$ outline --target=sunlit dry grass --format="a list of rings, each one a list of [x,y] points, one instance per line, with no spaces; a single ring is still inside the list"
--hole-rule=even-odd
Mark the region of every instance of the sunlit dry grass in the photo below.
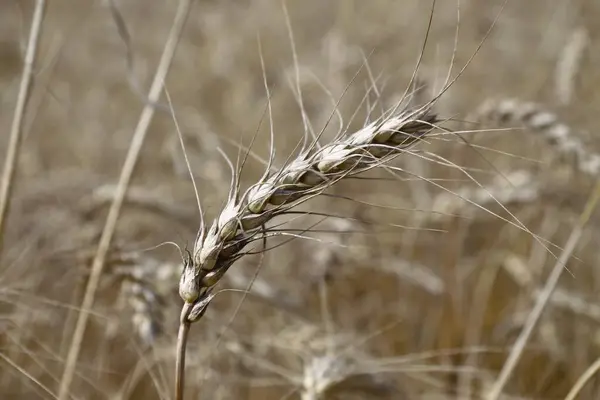
[[[296,218],[280,228],[312,239],[269,238],[265,255],[245,255],[221,279],[214,299],[202,319],[191,327],[187,353],[185,399],[305,399],[354,398],[423,399],[486,398],[524,327],[593,190],[600,148],[595,130],[600,78],[599,5],[592,1],[509,1],[494,29],[464,73],[432,107],[445,127],[462,133],[433,132],[407,157],[398,157],[390,166],[342,181],[300,208]],[[82,301],[110,205],[118,193],[117,180],[180,1],[115,1],[131,38],[128,49],[107,2],[53,0],[46,5],[31,94],[26,105],[10,207],[4,227],[0,271],[0,399],[30,399],[58,397]],[[328,143],[342,129],[354,132],[395,105],[408,86],[424,42],[432,3],[418,0],[328,1],[287,1],[293,42],[280,0],[194,1],[165,82],[208,222],[223,211],[232,174],[219,148],[232,160],[256,138],[240,179],[244,191],[265,172],[271,128],[274,134],[275,166],[283,166],[307,132],[324,130],[322,143]],[[76,399],[173,399],[176,339],[181,301],[177,293],[182,256],[169,241],[192,250],[200,222],[196,200],[170,108],[163,94],[150,125],[108,251],[68,392]],[[596,301],[599,219],[592,214],[560,279],[499,398],[564,398],[598,357],[600,310]],[[454,55],[453,76],[468,62],[501,9],[503,0],[485,1],[438,1],[419,70],[417,104],[429,100],[442,89]],[[0,155],[7,152],[35,1],[0,1]],[[578,395],[583,400],[599,396],[598,381],[593,375]],[[243,303],[244,292],[259,267],[259,273]]]

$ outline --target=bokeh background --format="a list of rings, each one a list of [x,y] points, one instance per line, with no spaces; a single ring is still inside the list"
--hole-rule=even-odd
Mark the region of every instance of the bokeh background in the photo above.
[[[591,192],[595,178],[581,173],[537,132],[512,123],[503,126],[478,118],[477,110],[486,100],[510,98],[537,102],[566,123],[591,152],[598,148],[597,111],[600,104],[600,3],[594,0],[511,0],[468,68],[435,104],[434,110],[462,135],[436,136],[418,149],[450,161],[444,164],[412,154],[393,162],[405,174],[367,173],[366,178],[349,180],[300,208],[346,218],[328,218],[306,233],[316,240],[273,238],[264,257],[246,256],[232,267],[219,287],[244,289],[260,266],[255,285],[239,309],[241,290],[218,294],[203,320],[193,325],[188,354],[186,398],[209,399],[446,399],[483,398],[493,382]],[[287,6],[293,34],[292,42],[281,0],[195,0],[166,82],[208,219],[217,215],[228,194],[231,172],[218,147],[233,161],[256,133],[253,153],[242,171],[243,188],[260,178],[269,154],[269,123],[263,73],[269,86],[277,165],[284,163],[305,133],[297,87],[310,125],[329,139],[340,130],[340,116],[349,130],[361,128],[372,105],[372,119],[399,100],[409,84],[422,48],[425,55],[417,73],[424,101],[440,91],[450,68],[453,77],[467,64],[501,10],[502,0],[437,0],[429,36],[425,37],[433,3],[420,0],[288,0]],[[119,0],[115,2],[131,36],[129,49],[133,62],[128,72],[127,49],[106,1],[51,0],[47,5],[10,210],[0,256],[0,393],[1,399],[49,399],[56,395],[91,262],[131,137],[179,1]],[[120,219],[85,337],[71,391],[75,399],[172,399],[175,336],[181,301],[176,293],[181,256],[173,246],[156,246],[169,240],[191,248],[200,219],[173,118],[163,98],[151,125]],[[557,399],[563,397],[599,354],[598,253],[599,218],[592,217],[558,287],[502,396],[507,399]],[[34,1],[5,0],[0,5],[0,154],[4,155],[17,96]],[[580,393],[581,400],[600,397],[597,379],[593,378]],[[304,217],[285,225],[295,229],[312,226],[316,218]],[[518,229],[506,208],[531,231]],[[460,199],[471,198],[489,212]]]

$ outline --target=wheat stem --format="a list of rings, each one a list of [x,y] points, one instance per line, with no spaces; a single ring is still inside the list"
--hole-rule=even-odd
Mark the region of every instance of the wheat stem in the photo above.
[[[177,11],[154,78],[147,98],[153,103],[145,105],[137,125],[124,163],[121,172],[114,200],[110,208],[98,247],[96,255],[92,263],[91,271],[67,357],[65,369],[61,380],[58,399],[63,400],[67,398],[75,372],[76,365],[89,315],[104,266],[104,262],[112,239],[128,185],[130,181],[155,110],[153,104],[157,102],[162,91],[164,81],[169,69],[191,5],[191,0],[180,0]]]
[[[574,400],[588,382],[600,369],[600,357],[581,375],[575,384],[571,389],[565,398],[565,400]]]
[[[35,60],[41,31],[45,8],[46,0],[37,0],[33,15],[32,21],[24,63],[18,96],[12,122],[7,151],[0,186],[0,249],[2,246],[5,221],[10,207],[11,194],[14,178],[19,156],[19,149],[22,138],[23,122],[25,111],[28,101],[33,79],[33,67]]]
[[[532,334],[547,304],[548,304],[561,276],[564,269],[583,233],[584,228],[597,206],[600,196],[600,180],[598,180],[594,189],[577,224],[571,233],[562,253],[558,259],[544,287],[540,293],[532,310],[520,334],[511,350],[507,359],[497,379],[494,383],[487,396],[487,400],[497,400],[517,365],[528,341]]]
[[[190,322],[187,320],[191,309],[191,305],[187,303],[183,306],[181,314],[180,324],[177,341],[176,358],[175,393],[175,400],[183,400],[185,385],[185,365],[187,341],[190,326]]]

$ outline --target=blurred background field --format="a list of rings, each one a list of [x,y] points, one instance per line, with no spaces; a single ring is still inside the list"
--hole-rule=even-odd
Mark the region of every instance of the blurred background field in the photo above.
[[[470,169],[473,181],[457,168],[410,155],[393,162],[408,172],[396,178],[382,171],[332,187],[332,197],[319,197],[302,208],[348,218],[328,218],[308,234],[317,240],[272,239],[265,257],[246,256],[232,267],[219,287],[244,289],[260,264],[261,270],[250,294],[232,319],[243,294],[230,290],[218,295],[202,320],[193,326],[188,353],[186,399],[484,399],[592,191],[595,177],[582,173],[536,132],[512,121],[507,124],[477,119],[476,111],[489,99],[536,101],[567,124],[590,152],[600,148],[596,119],[600,100],[600,2],[593,0],[511,0],[471,65],[433,107],[451,128],[474,131],[420,144],[419,148]],[[131,37],[132,75],[127,70],[127,50],[106,1],[51,0],[47,3],[31,95],[27,108],[14,190],[0,254],[0,399],[47,399],[56,395],[92,259],[128,146],[159,58],[179,1],[116,0]],[[259,41],[271,98],[277,163],[281,165],[291,154],[305,130],[295,89],[297,68],[304,109],[313,128],[331,138],[340,128],[334,107],[351,130],[360,128],[366,119],[365,94],[375,81],[379,91],[368,96],[375,110],[391,107],[406,90],[424,42],[432,2],[419,0],[287,0],[297,59],[296,65],[281,0],[195,0],[166,82],[208,219],[217,215],[227,197],[231,173],[218,148],[235,161],[240,141],[247,145],[257,131],[253,152],[268,159],[269,124]],[[121,216],[83,344],[71,392],[75,399],[172,399],[175,338],[181,301],[176,291],[181,257],[173,246],[152,247],[169,240],[191,249],[199,222],[196,201],[172,118],[163,97],[149,130]],[[600,353],[599,252],[600,210],[591,219],[502,397],[506,399],[562,399]],[[502,7],[503,0],[438,0],[419,73],[426,100],[442,88],[454,54],[453,75],[471,58]],[[0,8],[0,155],[6,152],[34,4],[32,0],[2,0]],[[261,177],[265,166],[252,156],[243,171],[244,189]],[[600,381],[593,377],[578,396],[582,399],[600,399]],[[541,241],[505,220],[515,220],[490,197],[490,192]],[[306,229],[316,219],[304,218],[291,224]],[[460,200],[462,195],[497,215]]]

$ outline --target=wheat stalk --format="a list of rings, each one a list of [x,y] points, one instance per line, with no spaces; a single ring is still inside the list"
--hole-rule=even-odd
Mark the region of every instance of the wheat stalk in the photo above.
[[[339,135],[330,143],[320,147],[316,141],[303,147],[296,158],[287,163],[277,171],[272,172],[271,159],[263,177],[241,195],[235,173],[227,204],[207,230],[201,217],[201,226],[192,252],[186,252],[179,284],[179,293],[184,302],[182,309],[178,339],[176,371],[176,399],[182,399],[184,385],[185,343],[191,323],[200,319],[214,295],[211,291],[233,263],[244,255],[243,250],[250,243],[276,234],[265,228],[265,224],[277,216],[283,215],[301,203],[320,194],[340,180],[370,170],[405,152],[434,128],[439,119],[431,111],[432,101],[422,107],[398,112],[396,108],[378,120],[350,135]]]
[[[569,392],[565,398],[565,400],[576,400],[577,396],[582,390],[583,388],[600,369],[600,359],[597,359],[593,364],[589,366],[586,370],[578,379]]]
[[[600,306],[589,302],[580,294],[558,288],[553,293],[549,301],[553,305],[558,308],[589,318],[600,323]],[[531,298],[536,299],[541,295],[541,291],[536,285],[533,274],[531,273],[530,268],[523,259],[513,254],[506,256],[503,265],[504,269],[517,284],[525,289],[532,289]]]
[[[125,195],[135,167],[151,121],[155,111],[154,103],[158,100],[162,92],[164,80],[168,72],[191,5],[191,0],[180,0],[179,5],[153,81],[148,96],[152,103],[146,104],[141,114],[122,168],[115,199],[111,205],[93,263],[70,346],[65,363],[65,368],[60,381],[59,392],[57,398],[63,400],[67,398],[75,373],[76,365],[86,328],[90,310],[93,305],[96,293],[103,270],[106,257],[111,243]]]
[[[498,376],[485,399],[492,400],[497,400],[501,395],[503,389],[512,375],[535,328],[546,306],[549,302],[561,276],[562,272],[570,258],[583,233],[584,228],[588,222],[600,201],[600,181],[597,181],[594,189],[590,195],[587,203],[568,239],[561,254],[551,272],[544,286],[539,293],[534,306],[527,319],[523,328],[509,354]]]
[[[12,187],[19,156],[19,149],[22,138],[22,133],[23,121],[31,89],[34,73],[33,69],[38,47],[46,5],[45,0],[38,0],[35,7],[25,57],[24,64],[19,91],[10,132],[9,141],[0,184],[0,247],[2,244],[3,234],[6,217],[8,213],[10,205]]]
[[[570,104],[574,95],[576,79],[581,67],[582,59],[590,41],[589,34],[585,28],[579,27],[572,32],[560,55],[559,59],[556,66],[555,75],[555,92],[556,96],[562,105],[566,105]]]

